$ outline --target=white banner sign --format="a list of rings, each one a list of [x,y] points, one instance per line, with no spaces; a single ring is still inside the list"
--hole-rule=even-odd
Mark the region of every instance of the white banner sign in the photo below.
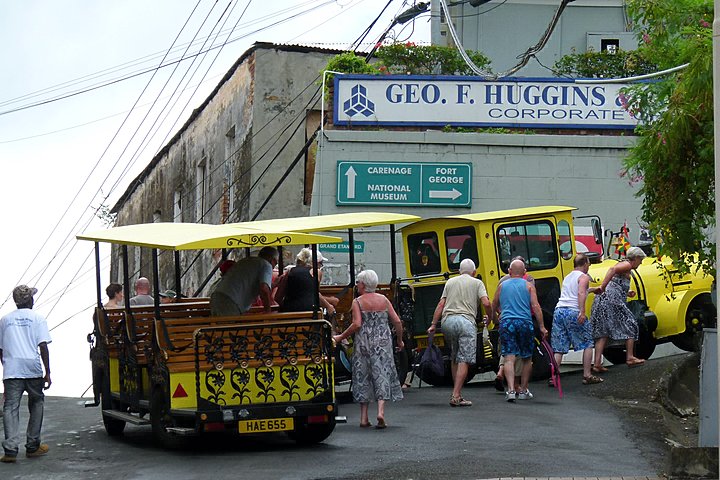
[[[358,125],[452,126],[605,129],[633,129],[638,122],[623,108],[620,91],[626,84],[582,84],[563,79],[518,79],[492,82],[470,77],[335,75],[334,124],[343,126]]]

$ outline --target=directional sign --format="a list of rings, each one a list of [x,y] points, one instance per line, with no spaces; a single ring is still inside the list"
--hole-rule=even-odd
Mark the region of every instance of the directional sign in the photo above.
[[[337,161],[337,205],[382,205],[471,207],[472,199],[471,191],[472,173],[472,165],[468,163],[372,162],[346,161]]]
[[[331,252],[348,253],[350,249],[349,242],[339,242],[341,243],[323,244],[319,244],[318,249],[324,252]],[[354,240],[354,249],[355,253],[364,253],[365,249],[365,242]]]

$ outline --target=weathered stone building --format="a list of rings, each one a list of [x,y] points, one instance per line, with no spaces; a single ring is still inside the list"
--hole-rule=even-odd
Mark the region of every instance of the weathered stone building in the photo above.
[[[185,124],[132,182],[112,210],[117,216],[116,225],[156,222],[195,222],[212,224],[291,216],[302,216],[308,214],[314,169],[314,149],[304,151],[303,147],[320,124],[320,72],[337,51],[304,47],[256,43],[238,59],[209,96],[192,114]],[[212,265],[211,252],[202,252],[203,258],[196,261],[194,252],[181,255],[182,270],[192,266],[183,278],[183,292],[190,295],[202,281]],[[129,254],[129,269],[133,277],[151,275],[151,261],[146,251],[141,257],[140,248]],[[161,257],[161,288],[175,288],[172,260]],[[115,251],[111,279],[121,278]],[[268,196],[286,174],[282,185],[273,196]],[[298,162],[290,168],[297,156]]]

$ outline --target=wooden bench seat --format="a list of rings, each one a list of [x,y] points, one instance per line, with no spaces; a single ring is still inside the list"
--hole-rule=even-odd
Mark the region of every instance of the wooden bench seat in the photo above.
[[[195,342],[199,342],[201,364],[207,364],[207,359],[221,358],[236,365],[238,356],[242,356],[249,367],[263,365],[263,359],[256,359],[252,353],[257,349],[261,352],[272,352],[272,356],[276,357],[278,352],[288,352],[298,362],[312,361],[314,359],[297,354],[297,342],[292,335],[305,332],[314,328],[319,331],[317,324],[323,321],[313,320],[313,312],[297,312],[249,313],[239,316],[196,318],[165,318],[155,321],[156,342],[163,352],[167,368],[171,372],[189,372],[195,370]],[[248,330],[248,335],[242,338],[243,351],[232,351],[232,337]],[[237,350],[239,343],[234,346]]]
[[[154,323],[156,319],[156,313],[154,305],[132,306],[130,321],[126,321],[126,309],[104,309],[105,322],[101,316],[98,324],[101,336],[111,357],[117,358],[126,338],[130,339],[130,343],[135,353],[138,364],[145,365],[149,362],[148,355],[151,349],[154,335]],[[180,303],[160,304],[160,318],[167,316],[175,318],[197,318],[208,317],[210,313],[209,301],[185,301]],[[103,311],[97,313],[102,316]]]
[[[334,285],[330,286],[321,286],[321,293],[325,296],[335,296],[339,301],[336,307],[336,318],[338,333],[340,333],[349,326],[352,320],[351,310],[354,297],[354,289],[346,285]],[[393,298],[393,290],[390,284],[379,284],[376,289],[376,292],[385,296],[392,302]]]

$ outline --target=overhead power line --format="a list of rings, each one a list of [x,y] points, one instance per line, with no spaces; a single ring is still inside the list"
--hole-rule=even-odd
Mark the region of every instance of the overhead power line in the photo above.
[[[153,67],[119,78],[90,87],[82,89],[66,94],[11,109],[0,111],[0,116],[9,114],[33,108],[66,99],[112,85],[153,72],[153,74],[159,70],[165,68],[206,53],[222,46],[213,46],[205,50],[201,50],[193,54],[162,64],[158,67]],[[226,44],[232,43],[240,40],[266,29],[286,22],[295,18],[309,13],[326,5],[334,3],[334,0],[327,0],[327,1],[302,12],[291,17],[285,18],[227,41]]]
[[[518,64],[504,72],[498,73],[493,73],[482,69],[473,62],[468,55],[455,29],[446,0],[439,0],[441,7],[447,19],[447,25],[454,43],[460,55],[471,70],[478,75],[488,80],[494,80],[512,75],[524,67],[529,61],[533,57],[544,48],[553,32],[566,6],[574,0],[562,0],[551,21],[543,35],[537,43],[529,48],[522,54],[518,56],[519,60]]]

